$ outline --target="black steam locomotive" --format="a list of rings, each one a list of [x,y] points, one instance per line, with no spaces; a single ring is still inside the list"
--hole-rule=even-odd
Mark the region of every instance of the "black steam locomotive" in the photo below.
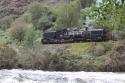
[[[109,39],[108,35],[107,37],[108,31],[105,29],[96,29],[88,30],[84,30],[80,29],[82,30],[74,29],[61,29],[63,30],[51,31],[47,31],[43,33],[43,37],[42,42],[44,44],[53,44],[66,43],[81,42],[97,41],[105,41]]]

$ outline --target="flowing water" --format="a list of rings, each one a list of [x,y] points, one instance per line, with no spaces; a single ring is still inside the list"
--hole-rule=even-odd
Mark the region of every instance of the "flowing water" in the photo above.
[[[91,72],[53,72],[39,71],[27,70],[15,69],[13,70],[0,70],[0,83],[125,83],[125,74],[123,73],[113,73]]]

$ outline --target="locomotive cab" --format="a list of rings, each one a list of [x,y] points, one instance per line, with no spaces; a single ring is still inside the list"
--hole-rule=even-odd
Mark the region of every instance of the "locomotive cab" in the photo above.
[[[90,31],[90,35],[91,41],[99,41],[106,40],[106,34],[107,34],[105,29],[94,29]]]

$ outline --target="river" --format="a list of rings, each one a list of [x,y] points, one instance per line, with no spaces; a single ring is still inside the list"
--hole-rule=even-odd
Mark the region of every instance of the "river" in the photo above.
[[[24,70],[18,69],[14,69],[12,70],[0,70],[0,83],[125,83],[125,73],[114,73],[98,72],[51,72],[36,70],[35,71],[31,70]]]

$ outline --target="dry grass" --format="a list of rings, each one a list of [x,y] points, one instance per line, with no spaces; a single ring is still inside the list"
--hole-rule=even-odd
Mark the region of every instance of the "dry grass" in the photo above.
[[[15,68],[17,66],[18,62],[17,55],[16,51],[11,48],[11,47],[6,46],[4,47],[0,47],[0,69],[3,68],[1,69],[6,68],[6,69]]]

